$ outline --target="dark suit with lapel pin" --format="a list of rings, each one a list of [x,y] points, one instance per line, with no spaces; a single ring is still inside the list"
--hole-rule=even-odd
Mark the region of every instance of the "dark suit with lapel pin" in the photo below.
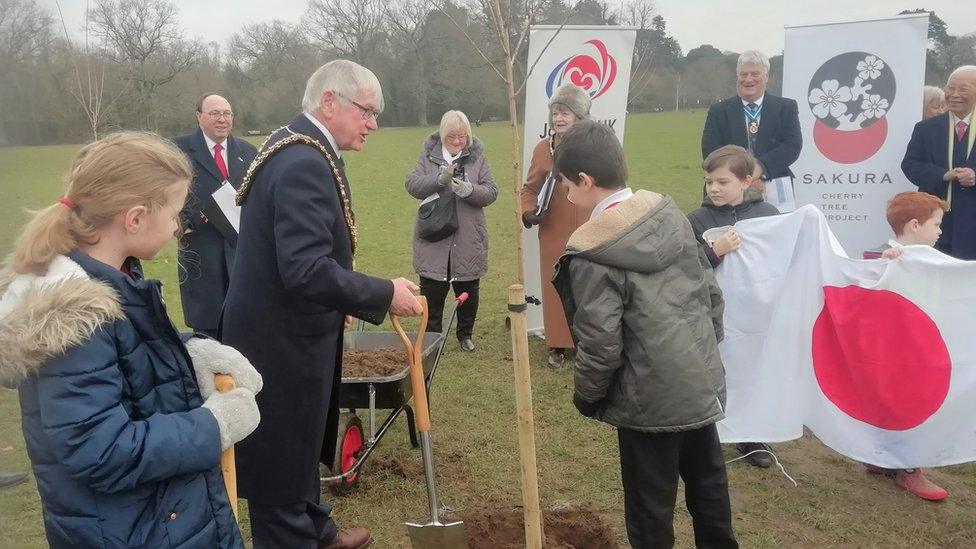
[[[209,148],[202,130],[198,128],[194,133],[178,137],[173,141],[190,159],[195,172],[185,208],[181,214],[185,235],[181,238],[178,253],[180,287],[185,323],[194,330],[214,335],[219,325],[219,317],[228,286],[235,253],[237,235],[220,211],[212,195],[219,187],[224,179],[215,162],[213,153]],[[230,182],[235,188],[239,187],[245,172],[256,155],[256,148],[247,142],[229,135],[226,142],[227,166]]]
[[[802,149],[802,135],[798,118],[798,108],[795,100],[774,96],[767,93],[763,96],[762,107],[755,147],[753,154],[763,166],[763,179],[769,180],[787,176],[793,177],[790,167],[797,159]],[[716,149],[726,145],[736,145],[749,149],[745,112],[741,97],[735,96],[712,105],[709,109],[701,140],[702,155],[703,159]]]

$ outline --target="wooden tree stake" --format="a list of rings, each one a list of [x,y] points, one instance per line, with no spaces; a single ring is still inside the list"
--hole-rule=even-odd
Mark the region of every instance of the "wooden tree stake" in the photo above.
[[[543,535],[537,473],[531,381],[525,311],[526,307],[524,287],[520,284],[510,285],[508,303],[511,326],[512,352],[514,368],[517,410],[517,419],[526,542],[527,549],[542,549]]]

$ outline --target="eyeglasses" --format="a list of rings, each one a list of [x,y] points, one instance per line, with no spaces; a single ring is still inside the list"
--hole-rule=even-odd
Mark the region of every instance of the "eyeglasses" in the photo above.
[[[364,106],[360,104],[354,100],[344,95],[340,95],[344,99],[359,109],[364,120],[377,119],[381,112]]]
[[[212,111],[205,113],[205,114],[214,120],[218,120],[222,117],[227,119],[231,119],[234,117],[234,113],[231,111]]]

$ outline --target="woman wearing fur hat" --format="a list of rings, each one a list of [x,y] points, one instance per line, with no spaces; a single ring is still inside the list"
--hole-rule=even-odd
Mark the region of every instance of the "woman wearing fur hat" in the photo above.
[[[568,201],[566,184],[558,184],[554,190],[547,210],[539,215],[535,214],[539,195],[547,178],[553,170],[553,155],[561,137],[576,121],[588,118],[591,104],[591,99],[587,92],[571,83],[566,83],[558,88],[549,100],[549,123],[554,132],[550,137],[542,139],[534,149],[526,181],[521,191],[521,208],[523,224],[527,228],[539,224],[540,262],[543,313],[546,338],[549,349],[548,365],[555,368],[562,364],[565,351],[574,347],[573,341],[560,300],[551,282],[554,265],[563,252],[571,234],[588,219],[589,212],[584,211]]]

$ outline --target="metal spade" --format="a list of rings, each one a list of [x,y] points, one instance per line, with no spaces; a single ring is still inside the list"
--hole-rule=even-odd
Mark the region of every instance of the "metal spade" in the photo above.
[[[428,318],[428,308],[426,298],[422,296],[418,298],[423,306],[423,313],[416,341],[412,343],[400,324],[398,317],[392,317],[393,326],[403,342],[408,358],[414,402],[415,420],[420,437],[431,519],[426,523],[406,522],[413,549],[467,549],[468,545],[463,522],[441,523],[439,516],[439,509],[436,491],[436,480],[430,436],[430,420],[422,362],[423,344]]]

